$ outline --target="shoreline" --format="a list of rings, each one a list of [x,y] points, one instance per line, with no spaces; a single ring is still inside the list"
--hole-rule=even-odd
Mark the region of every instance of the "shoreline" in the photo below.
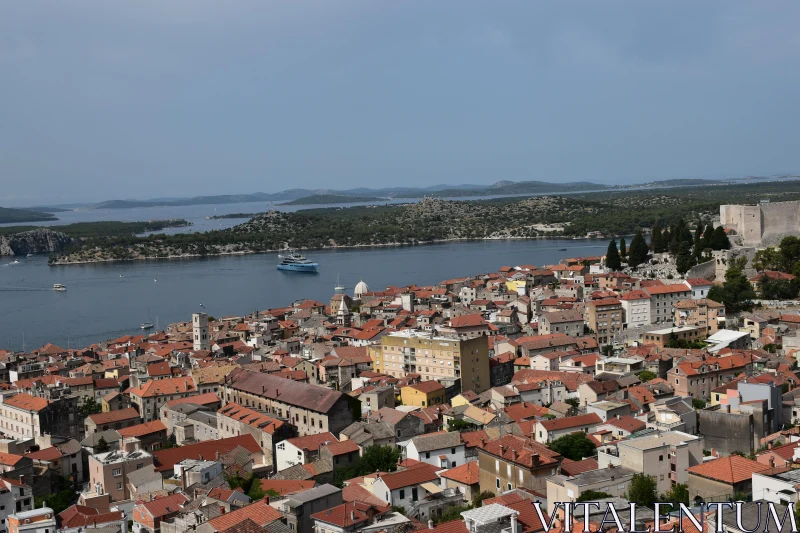
[[[500,241],[504,240],[511,241],[527,240],[531,241],[552,240],[587,241],[596,241],[610,237],[595,238],[589,237],[539,236],[534,237],[508,237],[459,238],[439,239],[428,241],[420,241],[409,243],[386,243],[324,246],[320,247],[299,247],[291,249],[302,251],[327,250],[351,250],[366,248],[408,247],[459,242]],[[277,253],[287,251],[283,249],[229,251],[203,254],[191,253],[163,256],[143,256],[131,258],[108,258],[74,261],[48,261],[49,267],[105,263],[128,262],[154,260],[196,259],[198,258]]]

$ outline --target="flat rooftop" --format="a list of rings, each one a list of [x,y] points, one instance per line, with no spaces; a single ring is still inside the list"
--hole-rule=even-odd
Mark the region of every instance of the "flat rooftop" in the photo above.
[[[692,441],[698,440],[700,437],[677,431],[669,431],[658,434],[650,435],[637,438],[621,441],[617,445],[624,446],[642,450],[646,450],[666,446],[677,446]]]
[[[667,328],[656,330],[649,331],[645,334],[651,334],[666,335],[674,333],[678,333],[692,331],[702,329],[701,327],[691,326],[682,326],[676,327]]]

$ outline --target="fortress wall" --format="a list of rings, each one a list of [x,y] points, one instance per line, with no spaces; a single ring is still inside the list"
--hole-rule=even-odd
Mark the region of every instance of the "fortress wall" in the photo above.
[[[758,205],[720,205],[720,224],[727,227],[734,229],[741,239],[741,244],[745,246],[765,246],[777,244],[785,235],[800,235],[800,202],[796,201],[782,202],[766,203]]]
[[[795,201],[791,202],[785,202],[767,203],[761,205],[762,223],[762,239],[761,244],[765,246],[777,244],[784,236],[800,234],[800,202]]]

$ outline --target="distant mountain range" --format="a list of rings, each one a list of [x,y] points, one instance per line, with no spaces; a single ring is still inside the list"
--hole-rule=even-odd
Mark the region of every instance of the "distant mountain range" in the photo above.
[[[444,198],[460,198],[525,194],[535,195],[636,189],[712,185],[761,180],[796,179],[798,175],[779,175],[781,176],[757,177],[753,176],[724,179],[670,179],[630,185],[606,185],[590,182],[549,183],[541,181],[499,181],[490,185],[461,184],[457,185],[439,184],[427,187],[352,188],[343,190],[327,189],[290,189],[274,193],[257,192],[244,194],[220,195],[208,195],[184,198],[166,197],[143,200],[129,199],[110,200],[85,206],[90,209],[118,209],[146,207],[235,204],[253,202],[302,204],[299,200],[308,198],[315,200],[308,203],[319,203],[321,197],[354,197],[341,203],[359,202],[361,198],[367,197],[379,199],[407,198],[411,199],[429,196]],[[74,208],[74,204],[62,206],[27,208],[31,211],[48,212],[57,212],[62,208]]]

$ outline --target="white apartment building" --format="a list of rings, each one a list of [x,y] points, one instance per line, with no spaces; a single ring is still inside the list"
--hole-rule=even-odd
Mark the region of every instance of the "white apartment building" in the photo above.
[[[621,302],[624,312],[624,321],[628,329],[651,325],[651,315],[650,311],[651,301],[650,295],[642,289],[637,289],[627,293],[619,298]]]

